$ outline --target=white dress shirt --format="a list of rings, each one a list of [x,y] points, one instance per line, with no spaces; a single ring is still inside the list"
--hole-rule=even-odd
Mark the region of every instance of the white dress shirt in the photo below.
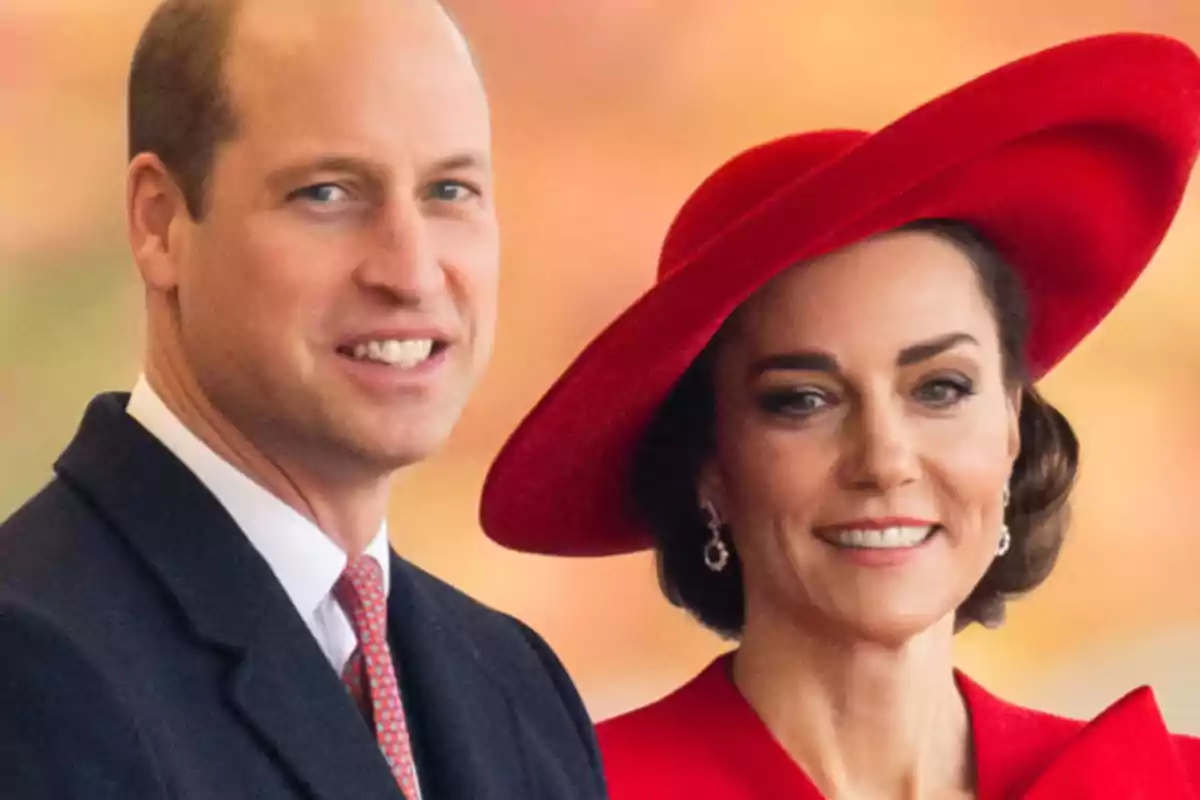
[[[314,523],[219,456],[186,427],[164,403],[143,376],[139,376],[126,411],[188,467],[225,508],[270,567],[333,668],[340,674],[358,644],[351,622],[331,592],[348,562],[345,552],[327,536]],[[382,566],[385,596],[390,588],[390,549],[385,521],[365,552]]]

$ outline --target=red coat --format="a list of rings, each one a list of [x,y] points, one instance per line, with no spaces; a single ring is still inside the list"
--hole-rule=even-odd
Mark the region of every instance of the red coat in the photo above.
[[[974,739],[980,800],[1083,800],[1087,798],[1169,800],[1200,797],[1200,739],[1169,734],[1149,688],[1132,691],[1087,724],[1012,705],[994,696],[960,673],[956,676],[969,710]],[[822,795],[771,734],[728,677],[728,656],[721,657],[686,686],[656,703],[600,724],[598,734],[613,800],[821,800]]]

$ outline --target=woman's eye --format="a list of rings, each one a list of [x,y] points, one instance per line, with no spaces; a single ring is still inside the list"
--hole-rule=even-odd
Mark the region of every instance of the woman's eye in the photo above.
[[[956,404],[975,393],[972,383],[964,378],[939,378],[923,382],[916,391],[917,400],[934,408],[947,408]]]
[[[832,401],[825,393],[809,389],[788,389],[765,392],[760,399],[760,406],[766,412],[783,416],[806,417],[818,412],[831,405]]]

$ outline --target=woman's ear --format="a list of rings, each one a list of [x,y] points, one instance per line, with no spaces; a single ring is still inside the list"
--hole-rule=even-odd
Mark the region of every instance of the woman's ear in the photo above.
[[[697,503],[699,507],[709,506],[719,519],[724,519],[723,510],[725,506],[724,486],[715,459],[710,456],[700,468],[697,478]]]
[[[1008,392],[1009,419],[1008,424],[1008,451],[1010,462],[1015,463],[1020,451],[1021,444],[1020,421],[1020,415],[1024,394],[1024,389],[1018,386]]]

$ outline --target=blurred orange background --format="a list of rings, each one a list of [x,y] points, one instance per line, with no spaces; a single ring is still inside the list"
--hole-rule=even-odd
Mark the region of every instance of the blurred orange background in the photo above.
[[[647,702],[688,678],[726,646],[660,598],[649,555],[576,562],[509,553],[488,542],[477,527],[477,500],[485,469],[506,434],[590,337],[652,281],[658,245],[675,209],[706,172],[744,146],[791,131],[819,127],[878,127],[921,101],[1017,56],[1081,35],[1120,30],[1159,31],[1200,47],[1200,4],[1193,0],[1014,0],[968,3],[952,0],[727,1],[684,0],[453,0],[449,3],[478,53],[493,102],[504,252],[501,323],[494,364],[446,452],[399,478],[390,519],[398,551],[482,600],[525,619],[551,642],[572,673],[597,719]],[[959,637],[960,663],[971,675],[1011,699],[1066,714],[1090,715],[1138,683],[1153,684],[1173,729],[1200,733],[1200,519],[1200,269],[1200,209],[1193,189],[1157,260],[1120,310],[1044,384],[1047,394],[1072,420],[1084,445],[1084,461],[1073,529],[1061,563],[1045,587],[1011,606],[1009,623],[999,631],[972,630]],[[152,0],[6,0],[0,7],[0,517],[43,484],[92,393],[131,387],[139,365],[141,295],[123,237],[124,85],[129,57]]]

